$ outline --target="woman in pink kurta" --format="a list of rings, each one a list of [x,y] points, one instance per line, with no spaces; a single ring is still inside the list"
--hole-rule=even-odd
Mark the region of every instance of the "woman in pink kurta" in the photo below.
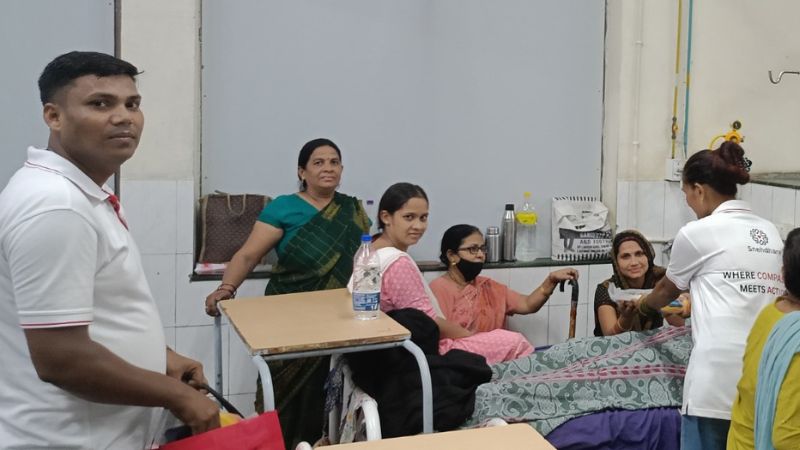
[[[578,272],[571,267],[552,272],[531,294],[525,296],[492,279],[478,275],[482,269],[485,258],[485,246],[483,236],[475,226],[461,224],[450,227],[442,237],[440,260],[449,267],[447,273],[431,282],[430,287],[434,294],[445,317],[474,333],[489,332],[504,328],[507,315],[534,313],[540,309],[548,299],[559,282],[577,278]]]
[[[499,329],[488,332],[474,332],[461,327],[453,321],[445,319],[435,310],[422,275],[414,262],[408,254],[395,248],[384,248],[377,251],[382,263],[387,260],[388,264],[382,275],[381,308],[385,313],[395,309],[412,308],[420,310],[436,321],[440,326],[439,354],[443,354],[452,349],[464,350],[484,356],[489,364],[515,359],[533,353],[533,348],[520,333]],[[448,326],[465,331],[457,338],[440,337],[448,334],[446,330]],[[443,328],[440,321],[447,323]]]
[[[485,332],[473,332],[446,318],[442,314],[421,273],[412,259],[406,252],[409,247],[417,243],[427,229],[428,201],[424,190],[418,186],[407,183],[397,183],[386,190],[379,203],[378,226],[381,231],[372,244],[380,259],[382,276],[381,308],[384,312],[405,308],[415,308],[425,313],[435,321],[440,331],[439,352],[443,354],[452,349],[459,349],[479,354],[485,357],[488,363],[492,364],[517,358],[531,353],[533,349],[521,334],[501,329]]]

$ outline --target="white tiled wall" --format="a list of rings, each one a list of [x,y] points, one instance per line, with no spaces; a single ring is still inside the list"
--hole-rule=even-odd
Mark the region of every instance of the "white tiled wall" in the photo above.
[[[121,195],[131,231],[142,254],[152,254],[173,255],[177,254],[177,217],[184,211],[178,211],[177,188],[178,181],[126,181],[121,185]],[[180,205],[185,209],[194,208],[190,205]]]
[[[697,218],[694,213],[688,206],[685,200],[685,196],[682,190],[680,182],[665,182],[664,213],[663,221],[664,225],[662,237],[666,240],[674,238],[678,230],[685,224]]]
[[[203,304],[205,296],[216,287],[217,282],[189,282],[193,261],[194,201],[194,181],[140,181],[124,180],[122,186],[122,200],[132,232],[140,248],[147,277],[158,303],[168,343],[177,351],[203,362],[208,380],[214,380],[213,341],[213,320],[204,313]],[[662,259],[660,241],[671,239],[679,227],[695,217],[686,204],[678,183],[656,181],[633,182],[619,181],[618,186],[617,229],[634,228],[641,230],[649,238],[656,241],[657,263],[666,266],[666,258]],[[223,324],[223,363],[224,389],[230,400],[245,411],[252,411],[255,388],[256,370],[235,332]],[[564,341],[568,333],[570,289],[568,285],[563,293],[557,291],[543,308],[535,314],[510,317],[509,328],[522,332],[536,346],[551,344]],[[752,184],[741,188],[740,197],[751,202],[759,214],[788,230],[800,223],[800,199],[795,190]],[[576,336],[592,336],[594,327],[593,298],[596,285],[611,275],[611,265],[579,266],[580,290]],[[553,268],[486,269],[485,274],[522,293],[528,293],[535,289]],[[239,297],[262,295],[267,280],[247,280],[239,289]],[[430,281],[442,272],[425,272],[425,278]]]
[[[212,384],[215,376],[213,319],[206,315],[203,307],[205,296],[216,287],[217,282],[191,283],[189,277],[193,270],[195,196],[193,181],[124,180],[121,187],[122,201],[131,231],[140,249],[146,276],[158,305],[168,344],[178,352],[198,360],[204,364],[206,376]],[[244,412],[253,412],[256,373],[255,368],[235,334],[230,331],[226,323],[222,327],[223,369],[224,389],[229,398]],[[239,296],[253,296],[262,294],[267,280],[247,280],[239,290]],[[229,366],[236,368],[229,372]]]
[[[656,263],[665,267],[668,262],[666,255],[661,257],[663,242],[673,239],[679,228],[697,217],[687,205],[679,183],[666,181],[644,181],[638,182],[618,181],[616,231],[631,228],[640,230],[653,242],[657,254]],[[792,229],[800,225],[800,196],[795,189],[776,187],[754,183],[739,186],[738,198],[749,202],[756,214],[773,222],[784,237]],[[652,225],[658,222],[663,224],[662,228]]]
[[[752,201],[752,188],[753,184],[748,184],[743,186],[737,186],[738,190],[737,198],[750,202]]]
[[[617,181],[617,210],[616,231],[628,229],[636,229],[650,239],[656,241],[663,241],[672,239],[680,227],[689,221],[695,219],[695,215],[687,205],[679,182],[657,181]]]
[[[635,199],[635,211],[636,227],[640,232],[646,236],[664,236],[664,218],[666,215],[665,193],[666,183],[659,181],[645,181],[637,183],[636,188],[630,191]]]
[[[776,187],[771,187],[772,193],[772,201],[770,219],[777,226],[783,237],[793,228],[799,223],[795,220],[796,215],[797,191],[793,189]]]
[[[618,181],[617,198],[617,214],[616,229],[621,230],[629,228],[638,229],[650,239],[657,241],[672,239],[681,226],[695,219],[695,215],[687,205],[680,189],[680,183],[665,181]],[[755,183],[739,186],[738,198],[749,202],[755,213],[773,222],[783,234],[800,224],[800,197],[795,189],[776,187]]]
[[[752,184],[751,189],[750,198],[749,202],[755,214],[765,218],[770,218],[772,213],[772,206],[773,200],[772,196],[774,187],[766,185]]]

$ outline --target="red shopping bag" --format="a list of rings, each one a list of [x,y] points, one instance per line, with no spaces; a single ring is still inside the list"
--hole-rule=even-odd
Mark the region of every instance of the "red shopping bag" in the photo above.
[[[197,450],[201,449],[216,450],[285,450],[284,443],[276,410],[268,411],[256,417],[243,420],[233,425],[213,430],[166,444],[160,447],[161,450]]]

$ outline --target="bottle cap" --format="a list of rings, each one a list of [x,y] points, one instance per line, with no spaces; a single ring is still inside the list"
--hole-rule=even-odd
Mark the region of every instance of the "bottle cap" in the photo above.
[[[532,193],[527,191],[523,193],[524,197],[526,200],[530,198]]]
[[[491,226],[487,227],[487,235],[498,235],[500,231],[499,232],[499,227],[495,226]]]
[[[368,234],[363,234],[361,237],[361,242],[370,242],[372,241],[372,237]]]
[[[514,204],[506,204],[505,206],[505,210],[508,211],[513,211],[514,209]]]

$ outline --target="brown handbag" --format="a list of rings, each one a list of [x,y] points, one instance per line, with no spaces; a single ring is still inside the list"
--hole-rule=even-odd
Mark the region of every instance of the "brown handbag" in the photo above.
[[[200,197],[201,241],[201,247],[198,261],[204,263],[222,263],[229,262],[234,254],[242,247],[252,230],[254,224],[266,204],[271,200],[269,196],[254,194],[237,194],[215,193]]]

